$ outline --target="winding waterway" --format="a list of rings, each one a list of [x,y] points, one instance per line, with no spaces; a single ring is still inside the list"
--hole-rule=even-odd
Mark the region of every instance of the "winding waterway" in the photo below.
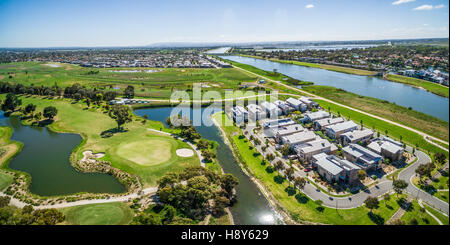
[[[15,116],[6,118],[1,110],[0,115],[0,126],[10,126],[14,131],[11,139],[24,143],[22,150],[9,163],[10,168],[28,173],[31,177],[30,192],[42,196],[65,195],[81,192],[98,193],[121,193],[127,190],[117,179],[110,175],[102,173],[81,173],[71,166],[69,159],[73,149],[80,144],[82,138],[79,134],[57,133],[52,131],[45,127],[26,126],[22,125],[19,118]]]
[[[258,188],[245,173],[241,169],[230,148],[224,141],[219,130],[210,119],[210,115],[223,110],[220,108],[216,108],[205,113],[209,115],[202,117],[203,122],[201,126],[195,127],[199,134],[206,139],[218,142],[219,146],[217,150],[217,158],[224,172],[233,174],[239,180],[239,184],[236,188],[238,200],[230,209],[232,213],[235,224],[255,225],[260,224],[281,224],[282,220],[279,214],[274,211],[267,200]],[[173,108],[171,107],[162,107],[158,108],[138,109],[134,113],[140,116],[147,115],[149,120],[160,121],[167,127],[166,120]],[[187,108],[191,120],[194,113],[203,113],[207,108],[197,109]],[[187,114],[180,112],[184,117]]]
[[[299,80],[310,81],[317,85],[324,85],[339,88],[361,95],[373,97],[392,102],[405,107],[410,107],[415,110],[438,118],[449,122],[449,99],[434,94],[422,89],[399,83],[392,82],[376,77],[355,75],[325,70],[326,69],[313,68],[264,60],[260,59],[237,56],[219,56],[222,58],[253,66],[263,70],[270,71],[277,69],[278,72]]]

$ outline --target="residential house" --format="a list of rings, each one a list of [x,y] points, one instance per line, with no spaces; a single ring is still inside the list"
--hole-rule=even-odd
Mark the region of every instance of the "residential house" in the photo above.
[[[306,122],[315,122],[315,121],[327,118],[331,117],[329,116],[331,115],[327,112],[322,110],[319,111],[310,113],[306,113],[304,119],[302,119]]]
[[[294,151],[298,154],[299,158],[302,162],[307,162],[311,161],[312,156],[317,154],[324,153],[332,153],[337,151],[337,147],[336,146],[325,139],[317,138],[316,140],[307,142],[303,144],[294,146]]]
[[[388,137],[384,137],[383,139],[378,139],[370,143],[367,147],[371,150],[378,154],[382,155],[383,157],[388,158],[392,161],[397,161],[401,159],[404,151],[403,146],[403,144]]]
[[[240,106],[236,106],[232,108],[232,116],[236,124],[241,124],[244,122],[248,121],[248,113],[246,109],[244,107]]]
[[[280,108],[282,110],[283,114],[287,115],[292,112],[295,111],[295,108],[294,108],[287,103],[283,101],[278,100],[273,103]]]
[[[349,145],[345,147],[342,149],[345,159],[349,161],[357,164],[362,168],[367,171],[370,170],[374,170],[378,168],[378,164],[379,162],[382,158],[382,156],[372,151],[357,144],[349,144]]]
[[[281,140],[282,144],[288,144],[293,148],[297,145],[299,145],[305,143],[309,141],[312,141],[318,138],[319,138],[314,132],[310,131],[302,131],[304,132],[299,132],[281,137]]]
[[[265,110],[264,110],[259,106],[255,104],[249,104],[248,106],[247,104],[248,116],[249,120],[256,121],[256,120],[260,120],[266,118],[266,114]]]
[[[276,141],[277,142],[281,142],[282,137],[283,137],[297,133],[306,130],[299,124],[293,124],[291,125],[284,126],[278,127],[269,128],[270,132],[265,134],[269,137],[274,137]]]
[[[299,101],[306,105],[308,109],[314,108],[318,106],[318,103],[314,102],[314,101],[307,97],[302,96],[302,97],[299,98]]]
[[[297,123],[290,118],[281,118],[283,119],[267,120],[265,121],[263,125],[264,125],[264,128],[281,127],[289,125],[295,124]]]
[[[344,133],[341,136],[341,141],[343,145],[346,145],[351,143],[355,143],[364,142],[366,143],[373,137],[374,133],[372,130],[368,129],[363,129],[365,130],[355,130],[350,132]]]
[[[358,179],[357,175],[357,171],[361,169],[360,167],[344,159],[342,159],[334,155],[328,155],[324,153],[320,153],[312,157],[312,166],[317,170],[318,174],[325,178],[329,182],[337,182],[341,181],[347,183],[355,183]]]
[[[327,118],[315,121],[315,128],[318,130],[324,130],[326,126],[330,126],[335,124],[344,122],[345,121],[344,118],[340,117],[336,117],[338,118]]]
[[[352,121],[348,121],[344,122],[328,126],[325,127],[327,136],[333,139],[339,139],[340,135],[344,133],[352,131],[357,129],[358,125],[356,124]]]
[[[294,98],[289,98],[285,101],[296,110],[303,112],[306,111],[307,107],[307,106],[300,101]]]
[[[272,103],[265,101],[260,104],[260,105],[262,109],[266,110],[268,117],[272,118],[276,118],[282,114],[282,110],[277,106],[273,103]]]

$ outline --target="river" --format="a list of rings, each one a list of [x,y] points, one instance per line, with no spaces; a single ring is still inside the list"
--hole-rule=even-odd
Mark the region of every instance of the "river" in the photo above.
[[[230,208],[235,224],[249,225],[268,224],[281,224],[282,220],[281,216],[275,212],[267,200],[258,188],[245,173],[241,169],[230,148],[224,141],[219,130],[212,122],[209,116],[204,116],[202,125],[195,127],[199,134],[206,139],[218,142],[219,146],[217,150],[217,158],[224,172],[233,174],[239,180],[239,184],[236,188],[238,201]],[[148,115],[148,120],[161,121],[167,128],[166,119],[170,114],[173,108],[171,107],[162,107],[158,108],[138,109],[134,113],[140,116]],[[206,108],[198,109],[189,109],[191,121],[193,113],[203,113]],[[214,108],[209,115],[223,110],[220,108]]]
[[[361,95],[378,98],[392,102],[405,107],[410,107],[415,110],[449,122],[449,99],[434,94],[422,89],[399,83],[389,81],[376,77],[355,75],[325,70],[326,69],[313,68],[258,59],[238,56],[219,56],[222,58],[253,66],[263,70],[270,71],[277,69],[278,72],[299,80],[312,82],[317,85],[325,85],[343,89],[347,91]]]
[[[9,164],[10,168],[28,173],[31,177],[31,183],[29,187],[30,192],[42,196],[65,195],[81,192],[100,193],[121,193],[126,191],[126,188],[113,176],[103,173],[86,173],[78,172],[70,163],[69,159],[73,149],[80,144],[82,139],[80,135],[76,134],[60,133],[53,132],[46,127],[24,126],[17,116],[9,117],[5,117],[3,112],[0,113],[0,126],[10,126],[14,131],[11,139],[17,141],[22,142],[24,145],[21,152],[12,159]]]

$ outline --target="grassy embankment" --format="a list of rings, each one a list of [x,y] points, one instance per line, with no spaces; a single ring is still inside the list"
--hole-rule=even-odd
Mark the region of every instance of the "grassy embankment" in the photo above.
[[[270,59],[268,59],[268,60],[281,63],[291,64],[308,67],[314,68],[318,68],[332,71],[339,72],[356,75],[363,75],[370,76],[375,75],[379,72],[360,69],[351,68],[347,67],[332,65],[313,63],[304,62],[289,60],[283,60],[272,58]],[[240,56],[252,58],[263,59],[265,59],[259,56],[244,55],[238,54]]]
[[[430,92],[443,97],[449,98],[449,87],[444,86],[439,84],[424,80],[400,75],[391,74],[387,74],[385,78],[388,80],[395,82],[402,83],[425,89]]]
[[[66,208],[61,209],[60,211],[66,215],[66,220],[63,224],[74,225],[124,225],[129,224],[133,217],[133,213],[131,209],[124,203],[117,202],[115,203],[91,204],[87,205],[77,206]]]
[[[432,208],[427,205],[424,205],[424,206],[426,209],[427,210],[440,220],[443,224],[448,225],[449,225],[449,218],[450,217],[446,216],[440,212]]]
[[[197,155],[187,158],[178,157],[175,153],[176,149],[191,147],[186,143],[168,136],[162,135],[156,132],[149,131],[148,128],[161,129],[168,132],[172,131],[163,127],[162,123],[149,121],[144,125],[139,121],[135,120],[125,125],[125,131],[113,133],[113,136],[105,138],[101,136],[101,132],[110,131],[114,132],[117,126],[114,120],[109,117],[107,113],[96,107],[92,106],[88,109],[85,104],[72,102],[65,99],[45,99],[40,97],[30,96],[21,96],[23,105],[30,103],[36,104],[37,108],[36,112],[41,111],[47,106],[55,106],[58,110],[56,121],[49,126],[53,130],[60,132],[69,132],[82,134],[83,140],[82,144],[74,149],[73,161],[77,161],[82,158],[82,152],[89,150],[96,152],[104,152],[107,154],[101,159],[111,162],[112,166],[120,169],[132,174],[139,176],[142,183],[146,186],[155,186],[158,178],[171,171],[180,171],[184,168],[190,166],[198,166],[199,162]],[[153,159],[150,163],[147,158],[149,149],[157,155],[162,153],[166,154],[170,153],[170,158],[160,159]],[[24,121],[25,125],[31,121]],[[4,94],[0,98],[4,99]],[[152,145],[152,149],[147,148]]]
[[[390,116],[392,121],[401,120],[396,122],[402,123],[406,121],[411,123],[415,123],[417,129],[429,132],[432,135],[440,136],[448,140],[448,123],[430,116],[402,107],[373,98],[361,96],[340,90],[336,88],[323,86],[317,86],[305,86],[304,89],[312,93],[318,93],[318,95],[332,100],[336,99],[338,103],[343,104],[349,103],[349,106],[363,110],[370,110],[369,113],[380,113],[379,116],[384,117]],[[375,118],[363,114],[322,100],[316,100],[326,111],[329,107],[332,112],[339,113],[345,117],[349,118],[359,123],[362,119],[364,125],[373,128],[377,131],[384,134],[386,129],[391,137],[398,139],[402,136],[403,142],[410,144],[412,146],[418,145],[422,149],[433,153],[440,152],[444,152],[448,158],[448,153],[436,146],[427,142],[423,137],[418,134]],[[252,66],[235,62],[229,62],[234,65],[241,68],[265,77],[276,80],[282,80],[274,76],[277,75],[283,77],[282,74],[265,71]],[[275,83],[269,83],[268,85],[282,92],[303,95],[299,91],[287,88]],[[435,125],[437,129],[433,129],[430,125]],[[411,127],[415,127],[409,124],[405,124]],[[415,119],[414,115],[420,117]],[[360,107],[364,104],[364,109]],[[279,96],[282,98],[287,96]]]
[[[449,203],[449,193],[448,189],[449,189],[448,181],[449,177],[447,176],[441,176],[436,180],[432,180],[430,184],[431,185],[425,185],[420,183],[419,181],[419,177],[415,177],[412,179],[412,183],[418,188],[423,190],[440,199],[445,202]]]
[[[22,62],[16,63],[0,64],[0,82],[20,83],[25,85],[46,86],[53,86],[56,82],[58,86],[65,88],[75,83],[79,83],[90,88],[95,87],[113,91],[122,92],[129,85],[134,85],[136,96],[140,96],[148,98],[170,98],[173,90],[185,90],[189,87],[186,84],[201,83],[210,87],[203,87],[201,91],[217,91],[223,94],[224,89],[234,89],[238,88],[240,82],[255,82],[257,78],[237,69],[229,68],[225,69],[185,68],[86,68],[74,65],[66,64],[57,64],[61,67],[54,67],[48,66],[41,62]],[[138,70],[143,71],[130,73],[124,72],[110,72],[120,70]],[[158,70],[158,72],[144,72],[148,70]]]
[[[16,142],[10,140],[10,136],[12,135],[12,129],[8,127],[0,127],[0,191],[4,190],[4,189],[12,183],[14,179],[13,175],[12,175],[1,170],[5,167],[4,164],[6,162],[12,157],[20,150],[22,146],[20,143]]]
[[[353,225],[367,225],[386,222],[395,212],[399,207],[395,194],[389,201],[382,200],[379,208],[373,211],[373,216],[368,212],[371,211],[364,206],[352,209],[336,209],[320,206],[306,196],[298,192],[295,194],[290,194],[286,191],[289,185],[285,179],[280,185],[274,180],[279,178],[276,172],[267,171],[267,165],[262,165],[262,157],[251,147],[251,143],[247,142],[244,137],[238,137],[243,134],[240,129],[234,126],[222,126],[225,132],[226,136],[232,144],[232,148],[240,161],[251,174],[260,181],[282,207],[295,221],[300,222],[304,221],[330,224]],[[222,113],[218,113],[214,115],[219,123],[229,119]]]
[[[405,224],[411,224],[411,221],[415,219],[416,220],[418,225],[438,225],[438,222],[432,217],[423,210],[421,208],[417,200],[413,200],[412,204],[409,208],[404,214],[401,218],[401,220],[405,222]]]
[[[317,86],[309,86],[302,88],[306,91],[314,94],[351,107],[385,118],[392,121],[400,123],[446,141],[449,141],[449,123],[447,122],[420,112],[378,99],[370,97],[362,96],[336,88],[327,86]]]

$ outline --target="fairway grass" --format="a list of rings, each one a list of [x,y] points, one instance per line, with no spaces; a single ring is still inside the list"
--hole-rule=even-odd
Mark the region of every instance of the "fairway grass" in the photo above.
[[[158,137],[150,137],[148,140],[144,140],[132,142],[128,142],[125,144],[120,144],[117,148],[115,152],[118,156],[134,162],[141,165],[148,166],[157,165],[161,163],[165,162],[171,159],[175,154],[172,153],[173,148],[177,146],[176,141],[166,137]],[[175,157],[173,157],[175,161]]]
[[[56,121],[49,125],[50,129],[60,132],[68,132],[81,134],[83,138],[82,144],[74,149],[74,153],[71,160],[75,162],[83,158],[82,152],[90,150],[94,153],[104,152],[105,156],[101,160],[109,161],[113,167],[116,167],[133,175],[137,175],[144,187],[148,187],[155,186],[157,180],[168,172],[178,172],[189,166],[199,166],[200,162],[197,155],[187,158],[182,158],[175,155],[175,150],[182,148],[192,148],[186,143],[147,129],[158,125],[149,120],[145,125],[135,120],[124,125],[125,130],[120,132],[114,133],[113,136],[106,138],[101,137],[102,132],[115,129],[118,125],[105,112],[95,107],[87,108],[86,104],[73,102],[66,99],[44,99],[43,97],[31,96],[21,96],[22,104],[26,105],[31,102],[37,106],[36,113],[43,110],[45,106],[55,106],[58,110]],[[137,149],[125,146],[137,142],[148,142],[145,144],[152,147],[150,151],[159,152],[167,152],[167,145],[162,145],[161,150],[159,144],[152,144],[148,145],[154,139],[163,139],[172,144],[169,160],[158,164],[151,164],[154,159],[143,159],[150,155],[145,151],[146,145],[140,145]],[[132,156],[133,152],[137,152],[140,148],[139,156]],[[25,125],[31,123],[30,121],[24,121]],[[124,148],[118,152],[119,147],[126,147]],[[0,99],[4,99],[4,95],[0,95]]]
[[[123,203],[116,202],[114,203],[90,204],[88,205],[76,206],[62,209],[61,211],[66,215],[66,224],[71,225],[125,225],[130,223],[132,219],[133,215],[132,211],[127,205]]]

